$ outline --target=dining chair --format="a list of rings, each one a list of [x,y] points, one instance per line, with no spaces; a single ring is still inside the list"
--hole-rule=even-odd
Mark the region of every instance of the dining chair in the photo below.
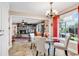
[[[68,51],[68,45],[70,37],[70,34],[66,34],[65,40],[64,43],[58,42],[54,43],[54,55],[55,57],[55,52],[56,48],[61,49],[65,51],[65,55],[68,56],[67,49]]]
[[[43,53],[44,57],[46,55],[45,44],[45,42],[46,38],[44,37],[37,37],[39,38],[35,38],[36,51],[36,55],[37,57],[39,53]]]
[[[34,41],[34,37],[35,37],[34,33],[30,33],[30,38],[32,43]]]
[[[42,36],[34,36],[34,40],[31,41],[31,45],[30,49],[36,48],[35,45],[35,40],[37,40]]]

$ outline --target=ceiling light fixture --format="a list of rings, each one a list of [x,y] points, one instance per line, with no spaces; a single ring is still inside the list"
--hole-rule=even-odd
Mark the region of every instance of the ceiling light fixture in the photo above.
[[[51,17],[55,15],[58,15],[58,11],[52,8],[52,6],[53,2],[50,2],[50,10],[47,11],[46,14],[47,17]]]

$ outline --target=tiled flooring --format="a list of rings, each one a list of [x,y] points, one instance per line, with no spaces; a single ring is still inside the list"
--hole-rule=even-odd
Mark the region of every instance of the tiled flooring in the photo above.
[[[36,56],[36,50],[34,49],[30,49],[31,43],[27,41],[16,41],[13,45],[9,50],[9,55],[12,56]],[[63,50],[56,49],[56,56],[65,56],[65,54]],[[71,56],[75,56],[75,54],[68,52],[68,55]],[[47,52],[46,55],[48,55]],[[41,53],[41,55],[42,55],[42,54]]]

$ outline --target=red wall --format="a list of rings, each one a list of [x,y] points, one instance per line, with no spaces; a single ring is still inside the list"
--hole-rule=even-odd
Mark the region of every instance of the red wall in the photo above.
[[[59,31],[58,33],[59,29],[58,30],[59,22],[59,16],[54,16],[53,19],[53,37],[58,37]]]
[[[78,7],[78,55],[79,53],[79,5]]]

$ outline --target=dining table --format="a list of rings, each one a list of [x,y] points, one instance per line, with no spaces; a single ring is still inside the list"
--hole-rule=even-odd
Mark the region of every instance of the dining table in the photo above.
[[[51,52],[54,57],[54,42],[59,42],[58,40],[56,41],[57,40],[54,41],[54,39],[59,39],[57,37],[53,37],[51,38],[46,38],[45,43],[47,43],[49,45],[48,50],[48,56],[52,55],[51,54]],[[32,50],[32,47],[35,43],[36,42],[32,42],[31,47]]]
[[[54,57],[54,43],[56,42],[60,42],[59,38],[60,39],[61,38],[56,37],[52,37],[50,38],[46,38],[46,44],[47,42],[49,46],[48,51],[48,56],[52,55],[51,54],[51,49]]]

